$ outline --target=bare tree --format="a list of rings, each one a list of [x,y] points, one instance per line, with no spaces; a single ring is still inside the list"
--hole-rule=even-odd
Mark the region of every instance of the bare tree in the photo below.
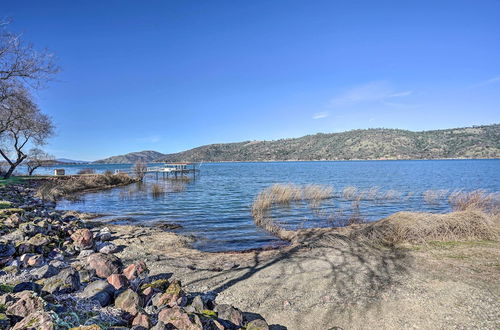
[[[30,145],[34,146],[43,145],[53,133],[53,125],[49,117],[41,113],[30,94],[31,89],[40,87],[60,70],[55,63],[54,56],[47,51],[36,50],[33,45],[23,40],[21,35],[12,33],[7,30],[8,22],[0,22],[0,155],[7,161],[9,168],[3,177],[8,178],[19,164],[28,157],[25,151]]]
[[[56,63],[53,55],[46,50],[40,51],[35,49],[33,45],[23,40],[21,34],[14,34],[7,30],[8,22],[4,22],[0,21],[0,91],[5,92],[1,97],[8,97],[8,92],[9,88],[15,87],[19,84],[27,84],[33,88],[40,87],[45,81],[50,80],[51,77],[60,70]]]
[[[134,166],[133,169],[135,176],[138,180],[143,181],[145,175],[147,170],[147,164],[143,161],[137,161]]]
[[[45,166],[50,165],[54,163],[54,158],[53,156],[38,148],[34,148],[30,150],[27,158],[26,165],[28,169],[28,176],[32,176],[34,171],[38,168],[42,166]]]
[[[43,145],[49,137],[53,135],[53,125],[51,119],[46,115],[40,112],[39,108],[34,102],[26,89],[20,88],[17,94],[6,99],[0,105],[0,154],[10,166],[8,171],[4,174],[4,178],[10,177],[17,166],[23,162],[28,156],[25,152],[26,148],[31,145],[38,146]]]

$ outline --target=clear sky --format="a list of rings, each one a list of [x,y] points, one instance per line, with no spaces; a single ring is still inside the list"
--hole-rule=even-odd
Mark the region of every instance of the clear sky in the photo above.
[[[36,94],[42,109],[52,117],[57,126],[57,134],[45,149],[58,157],[89,160],[140,150],[175,152],[210,143],[286,138],[321,132],[336,132],[358,128],[381,127],[421,130],[500,123],[500,1],[475,0],[465,1],[293,1],[289,0],[251,1],[186,0],[180,1],[1,0],[0,16],[13,18],[12,30],[22,33],[39,48],[48,48],[57,55],[62,71],[55,81]]]

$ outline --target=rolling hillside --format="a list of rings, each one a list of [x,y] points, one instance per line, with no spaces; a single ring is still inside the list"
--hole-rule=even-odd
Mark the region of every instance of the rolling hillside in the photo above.
[[[119,164],[124,163],[134,163],[138,161],[148,162],[152,162],[159,158],[166,156],[160,152],[152,151],[147,151],[133,152],[123,155],[114,156],[104,159],[93,162],[96,163]]]
[[[415,132],[411,131],[394,129],[369,129],[327,134],[322,133],[291,139],[284,139],[273,141],[252,141],[207,145],[174,154],[164,154],[147,151],[112,157],[98,162],[134,162],[136,158],[129,155],[142,155],[146,161],[194,161],[267,161],[290,160],[339,160],[362,159],[426,159],[449,158],[500,158],[500,124],[451,129]]]

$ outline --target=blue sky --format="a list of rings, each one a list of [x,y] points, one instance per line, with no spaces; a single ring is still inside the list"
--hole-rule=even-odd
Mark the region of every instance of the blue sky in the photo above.
[[[10,27],[40,48],[47,48],[56,54],[63,70],[55,81],[36,94],[42,109],[52,117],[57,126],[57,134],[45,148],[58,157],[92,160],[133,151],[148,150],[175,152],[210,143],[287,138],[322,132],[336,132],[358,128],[381,127],[423,130],[496,123],[500,122],[500,1],[473,0],[469,1],[208,1],[72,1],[4,0],[1,15],[15,20]]]

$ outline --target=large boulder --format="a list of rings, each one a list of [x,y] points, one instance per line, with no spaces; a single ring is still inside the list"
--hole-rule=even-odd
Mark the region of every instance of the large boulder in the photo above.
[[[47,292],[51,294],[61,294],[70,293],[78,290],[81,285],[78,272],[72,268],[67,268],[62,270],[56,275],[46,280],[43,287],[43,291]]]
[[[92,247],[94,243],[93,236],[92,232],[88,229],[86,228],[82,228],[84,229],[79,229],[74,232],[71,236],[72,241],[73,240],[75,247],[76,247],[81,250],[93,248]]]
[[[141,276],[141,275],[145,275],[149,271],[144,261],[140,261],[130,265],[125,269],[124,269],[123,273],[129,280],[133,280]]]
[[[137,293],[130,289],[127,289],[116,297],[115,302],[115,307],[119,309],[124,311],[132,316],[137,315],[141,309],[143,301],[141,297]]]
[[[49,242],[50,244],[51,240],[50,237],[47,236],[40,233],[39,233],[34,236],[30,238],[26,243],[36,247],[41,247],[46,246]]]
[[[11,329],[16,330],[51,330],[55,329],[54,322],[51,316],[48,312],[38,311],[29,315],[19,322],[15,324],[15,326]]]
[[[182,289],[181,282],[177,280],[173,280],[169,285],[164,293],[156,296],[153,299],[153,305],[157,307],[164,306],[164,305],[172,307],[175,306],[183,306],[187,303],[187,298],[185,293]]]
[[[190,315],[181,308],[177,307],[170,308],[166,308],[160,311],[158,315],[158,321],[163,323],[168,326],[169,325],[173,326],[178,329],[193,330],[199,330],[203,329],[200,319],[195,315]]]
[[[111,274],[107,279],[108,283],[110,284],[117,290],[127,287],[129,285],[129,281],[128,280],[124,275],[120,274]]]
[[[218,317],[221,319],[226,320],[239,327],[243,326],[243,316],[242,312],[238,309],[230,305],[226,304],[220,304],[216,306],[214,310],[218,313]]]
[[[42,298],[41,298],[35,293],[31,291],[24,291],[19,293],[15,294],[15,296],[18,300],[7,308],[5,313],[8,315],[15,316],[23,318],[38,311],[44,311],[44,302]]]
[[[117,257],[113,255],[109,254],[96,253],[91,255],[87,258],[87,268],[95,270],[97,276],[102,278],[106,278],[113,274],[117,273],[121,273],[122,265],[121,260]]]
[[[151,327],[150,320],[149,316],[145,313],[143,312],[139,312],[135,317],[132,322],[132,326],[138,326],[148,329]]]

